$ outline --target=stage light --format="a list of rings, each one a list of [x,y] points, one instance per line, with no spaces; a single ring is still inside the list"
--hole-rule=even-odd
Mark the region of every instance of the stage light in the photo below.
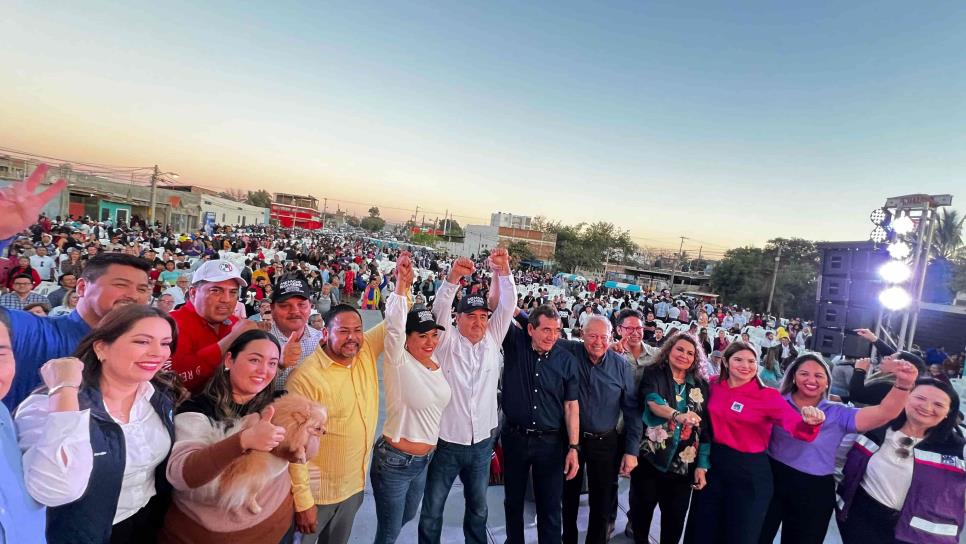
[[[884,228],[880,226],[876,226],[870,234],[870,239],[875,243],[882,243],[886,241],[888,236],[887,232]]]
[[[911,248],[907,243],[900,241],[896,241],[888,246],[887,250],[893,259],[902,260],[907,258],[911,253]]]
[[[908,233],[912,231],[915,227],[915,226],[911,218],[907,215],[903,215],[893,221],[891,225],[894,231],[898,234],[903,235]]]
[[[870,220],[874,225],[879,226],[884,226],[888,224],[891,219],[891,212],[885,208],[877,208],[871,212],[870,216]]]
[[[881,266],[878,270],[879,275],[887,282],[893,284],[903,283],[908,280],[912,272],[909,266],[903,262],[898,260],[891,260]]]
[[[911,302],[911,297],[907,291],[901,287],[893,286],[882,291],[879,295],[879,300],[885,308],[891,311],[896,311],[906,308]]]

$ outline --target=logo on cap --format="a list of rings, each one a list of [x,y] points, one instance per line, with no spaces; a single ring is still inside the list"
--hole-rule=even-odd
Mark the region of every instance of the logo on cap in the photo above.
[[[484,306],[485,302],[482,297],[476,296],[468,297],[466,303],[467,305],[480,306]]]
[[[230,273],[234,272],[234,268],[232,264],[230,262],[224,261],[223,262],[219,264],[219,269],[224,272],[229,273]]]
[[[432,321],[435,319],[430,311],[420,311],[418,315],[421,322],[422,321]]]

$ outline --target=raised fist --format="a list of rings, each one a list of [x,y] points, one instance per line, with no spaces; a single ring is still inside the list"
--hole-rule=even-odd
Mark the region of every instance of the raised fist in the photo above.
[[[50,360],[42,366],[40,370],[43,381],[49,390],[62,385],[77,387],[79,388],[82,383],[82,374],[84,367],[84,363],[76,357],[65,357]]]

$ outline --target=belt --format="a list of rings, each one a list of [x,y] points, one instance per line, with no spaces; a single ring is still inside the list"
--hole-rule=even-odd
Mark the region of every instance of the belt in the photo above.
[[[616,434],[617,430],[613,430],[601,433],[582,432],[581,437],[585,439],[601,439],[606,438],[614,434]]]
[[[557,429],[552,429],[546,430],[525,428],[519,426],[511,425],[508,426],[509,430],[522,435],[527,436],[541,436],[555,434],[559,434],[561,430]]]

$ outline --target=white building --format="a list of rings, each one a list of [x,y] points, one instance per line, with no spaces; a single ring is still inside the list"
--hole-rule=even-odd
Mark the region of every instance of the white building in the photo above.
[[[258,207],[212,195],[202,194],[200,200],[202,224],[209,214],[213,214],[215,223],[221,225],[251,225],[266,224],[267,209]]]
[[[464,240],[462,243],[450,242],[445,242],[437,243],[437,248],[442,249],[446,249],[449,253],[464,257],[479,256],[483,251],[490,250],[498,247],[500,240],[499,231],[499,227],[483,225],[466,225],[463,230],[464,234]]]
[[[528,230],[531,228],[531,217],[527,216],[515,215],[511,213],[497,212],[491,214],[491,219],[490,226],[512,228]]]

